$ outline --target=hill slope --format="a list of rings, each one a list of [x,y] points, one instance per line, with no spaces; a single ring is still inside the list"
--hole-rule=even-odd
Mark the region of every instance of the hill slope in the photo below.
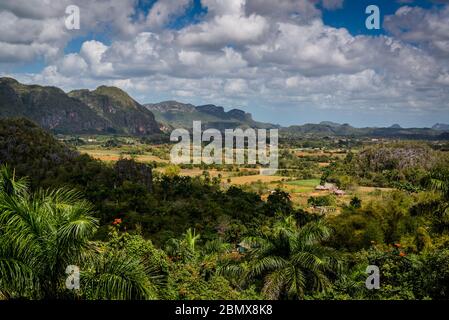
[[[89,131],[96,132],[106,131],[109,126],[108,122],[99,116],[87,106],[81,102],[73,99],[68,96],[62,90],[55,87],[45,87],[34,85],[24,85],[11,78],[0,78],[0,117],[25,117],[39,124],[43,127],[58,132],[85,132]]]
[[[100,116],[108,122],[118,132],[136,135],[145,135],[159,132],[159,126],[155,120],[154,116],[151,112],[131,98],[128,94],[119,88],[113,87],[100,86],[95,91],[83,90],[72,91],[67,95],[72,98],[77,99],[88,106]]]

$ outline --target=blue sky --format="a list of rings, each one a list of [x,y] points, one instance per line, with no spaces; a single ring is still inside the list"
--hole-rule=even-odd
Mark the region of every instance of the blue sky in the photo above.
[[[102,0],[97,2],[82,0],[50,2],[42,0],[18,1],[7,0],[0,2],[0,26],[4,31],[0,36],[0,75],[14,77],[23,82],[58,86],[66,90],[95,87],[102,84],[119,86],[141,103],[175,100],[199,105],[209,103],[221,105],[228,109],[237,107],[252,113],[256,119],[288,125],[329,120],[361,126],[383,126],[398,123],[404,126],[430,126],[437,122],[449,122],[449,14],[448,1],[310,0],[159,0]],[[368,30],[365,26],[365,7],[376,4],[380,10],[382,24],[380,30]],[[81,30],[68,30],[65,26],[65,8],[70,4],[76,4],[80,10]]]

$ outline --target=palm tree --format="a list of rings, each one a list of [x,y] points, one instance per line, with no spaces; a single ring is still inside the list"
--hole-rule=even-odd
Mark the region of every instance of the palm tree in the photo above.
[[[146,262],[135,259],[121,252],[109,252],[105,254],[100,255],[98,259],[93,260],[93,265],[86,272],[82,273],[82,282],[85,287],[89,289],[89,299],[117,299],[121,300],[138,299],[151,299],[157,297],[157,286],[150,281],[159,277],[156,273]]]
[[[95,291],[97,298],[125,299],[150,297],[150,292],[142,283],[146,284],[142,276],[146,269],[139,263],[124,263],[128,260],[121,259],[121,263],[111,257],[106,259],[90,240],[98,228],[98,221],[91,215],[92,207],[77,191],[62,189],[52,191],[39,190],[33,194],[28,191],[26,180],[16,178],[7,167],[0,167],[0,296],[8,298],[28,298],[32,299],[65,298],[72,296],[65,287],[66,275],[65,271],[68,265],[80,266],[81,270],[89,270],[96,273],[103,272],[97,279]],[[92,288],[83,287],[81,293],[92,292]],[[99,261],[106,267],[98,269]]]
[[[330,229],[321,221],[309,223],[298,229],[293,217],[289,216],[276,224],[271,233],[264,233],[258,236],[247,238],[243,241],[243,245],[249,249],[249,261],[245,273],[247,279],[262,279],[263,283],[262,292],[270,299],[288,298],[286,299],[303,298],[306,292],[316,291],[324,291],[332,285],[328,276],[339,271],[341,265],[340,260],[335,250],[322,245],[322,242],[330,237]]]
[[[200,239],[201,235],[196,233],[195,229],[188,228],[184,235],[182,239],[172,238],[167,241],[165,248],[166,253],[173,258],[179,259],[185,262],[197,260],[200,256],[200,251],[199,253],[196,247],[199,239]]]

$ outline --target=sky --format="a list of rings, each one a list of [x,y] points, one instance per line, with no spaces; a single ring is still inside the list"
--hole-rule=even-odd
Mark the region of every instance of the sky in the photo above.
[[[24,83],[57,86],[67,91],[82,88],[94,89],[101,84],[120,87],[141,103],[153,103],[166,100],[175,100],[196,105],[209,104],[221,105],[226,109],[239,108],[251,113],[256,120],[287,125],[331,121],[350,124],[358,127],[400,125],[404,127],[429,127],[436,123],[449,123],[449,0],[417,1],[407,0],[110,0],[0,0],[0,76],[10,76]],[[380,13],[380,29],[367,29],[365,22],[370,14],[365,12],[368,5],[377,5]],[[66,26],[68,5],[77,5],[80,13],[80,29],[71,29]]]

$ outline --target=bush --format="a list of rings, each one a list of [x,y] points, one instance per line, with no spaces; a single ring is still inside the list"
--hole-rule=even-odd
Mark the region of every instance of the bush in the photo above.
[[[325,195],[327,196],[316,196],[318,197],[311,196],[308,200],[307,202],[309,206],[317,207],[330,206],[334,205],[335,203],[335,197],[334,197],[330,195]]]

